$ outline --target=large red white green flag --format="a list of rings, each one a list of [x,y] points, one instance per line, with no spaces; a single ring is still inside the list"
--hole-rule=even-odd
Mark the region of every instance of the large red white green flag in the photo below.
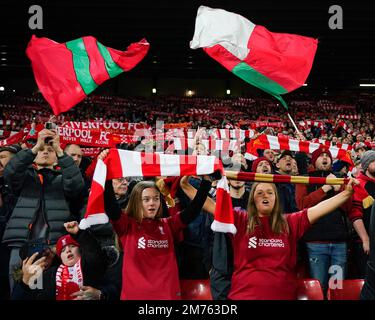
[[[68,110],[81,101],[101,84],[105,81],[133,68],[144,58],[148,51],[150,46],[148,42],[144,39],[139,42],[130,44],[126,51],[120,51],[105,46],[99,42],[92,36],[87,36],[63,43],[56,42],[47,38],[38,38],[33,35],[27,47],[26,53],[32,63],[32,67],[37,84],[41,92],[52,108],[55,115],[57,115]]]
[[[292,91],[300,87],[305,83],[312,66],[317,47],[317,39],[291,34],[270,32],[265,27],[256,25],[240,15],[220,9],[214,9],[204,6],[200,6],[196,18],[194,35],[190,45],[191,49],[203,48],[207,54],[217,61],[230,71],[245,81],[272,95],[280,101],[286,109],[287,105],[281,95]]]

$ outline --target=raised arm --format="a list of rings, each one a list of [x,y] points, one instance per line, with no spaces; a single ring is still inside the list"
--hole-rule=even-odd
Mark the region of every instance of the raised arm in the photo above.
[[[312,224],[318,221],[319,219],[328,214],[342,205],[352,197],[353,191],[353,184],[358,184],[358,181],[352,178],[347,185],[344,191],[341,192],[333,197],[321,202],[318,204],[308,209],[307,213],[309,221]]]
[[[120,219],[122,212],[121,208],[116,200],[114,191],[112,183],[112,179],[105,182],[104,198],[105,212],[111,221],[112,220],[116,220]]]
[[[181,213],[181,219],[183,223],[187,225],[188,224],[192,222],[199,214],[200,213],[207,198],[208,193],[211,187],[211,180],[206,175],[202,180],[199,188],[195,195],[193,200],[190,203]]]
[[[180,181],[180,185],[185,194],[192,200],[196,196],[197,192],[197,188],[196,190],[188,181],[190,176],[184,176]],[[214,214],[216,204],[215,201],[208,197],[207,197],[203,205],[203,209],[208,212],[212,214]]]

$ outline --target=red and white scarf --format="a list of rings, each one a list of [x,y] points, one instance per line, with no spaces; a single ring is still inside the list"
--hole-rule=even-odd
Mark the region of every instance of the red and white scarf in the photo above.
[[[258,157],[257,150],[258,149],[287,150],[307,153],[310,154],[323,146],[319,143],[315,143],[308,141],[302,141],[295,139],[291,139],[285,136],[279,137],[267,135],[260,135],[257,139],[250,141],[247,145],[247,150],[245,156],[246,159],[253,160]],[[353,165],[350,155],[347,150],[339,148],[335,146],[330,146],[329,149],[334,159],[339,159],[347,162],[352,165]]]
[[[103,224],[109,221],[104,209],[104,190],[106,180],[123,177],[140,176],[148,177],[161,176],[207,175],[219,170],[222,175],[222,179],[218,182],[217,191],[216,205],[213,224],[211,226],[212,230],[220,232],[227,232],[236,233],[236,229],[234,225],[234,217],[227,179],[224,173],[222,162],[214,156],[196,156],[174,155],[151,153],[145,153],[125,150],[111,149],[108,155],[103,161],[98,159],[94,174],[86,213],[84,219],[81,220],[79,227],[85,229],[95,224]]]
[[[75,298],[70,295],[80,290],[83,285],[83,276],[81,264],[81,258],[76,263],[76,264],[71,267],[66,266],[62,263],[57,270],[56,275],[56,300],[72,300]]]

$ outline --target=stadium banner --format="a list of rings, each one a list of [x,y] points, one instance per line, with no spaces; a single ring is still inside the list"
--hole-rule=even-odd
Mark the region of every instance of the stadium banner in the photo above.
[[[151,126],[144,123],[114,122],[103,122],[93,121],[83,122],[70,121],[62,123],[61,127],[67,127],[75,129],[87,129],[93,131],[103,131],[110,132],[114,134],[124,134],[131,135],[137,134],[141,136],[149,135],[149,131],[151,130]]]

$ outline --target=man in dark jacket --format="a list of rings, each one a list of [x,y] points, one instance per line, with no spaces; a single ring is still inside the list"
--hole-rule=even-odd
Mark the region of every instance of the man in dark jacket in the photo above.
[[[295,198],[295,185],[290,183],[282,183],[277,185],[277,187],[282,205],[284,214],[291,213],[299,211]],[[293,162],[294,156],[292,152],[288,150],[285,150],[278,156],[276,165],[277,169],[276,173],[282,175],[291,175],[293,168]]]
[[[306,244],[310,268],[310,276],[320,281],[324,290],[327,290],[330,273],[345,278],[347,259],[347,236],[346,215],[350,212],[351,203],[347,202],[345,205],[319,220],[306,232],[303,238]],[[298,206],[302,209],[314,206],[320,202],[332,197],[341,190],[341,185],[304,185],[300,184],[296,186],[296,201]],[[323,147],[316,150],[312,153],[312,161],[315,171],[309,173],[309,176],[335,178],[332,172],[332,156],[328,148]]]
[[[55,244],[57,240],[64,232],[63,223],[70,220],[78,220],[78,217],[72,217],[69,208],[69,201],[81,193],[84,183],[81,173],[71,157],[67,156],[60,147],[59,136],[53,131],[45,129],[39,132],[36,145],[30,150],[22,150],[10,160],[4,171],[4,177],[14,194],[18,195],[18,200],[7,224],[4,235],[3,240],[11,249],[9,269],[11,288],[14,284],[11,275],[15,266],[20,263],[19,249],[27,240],[43,239],[50,244]],[[56,161],[59,167],[55,167]]]

